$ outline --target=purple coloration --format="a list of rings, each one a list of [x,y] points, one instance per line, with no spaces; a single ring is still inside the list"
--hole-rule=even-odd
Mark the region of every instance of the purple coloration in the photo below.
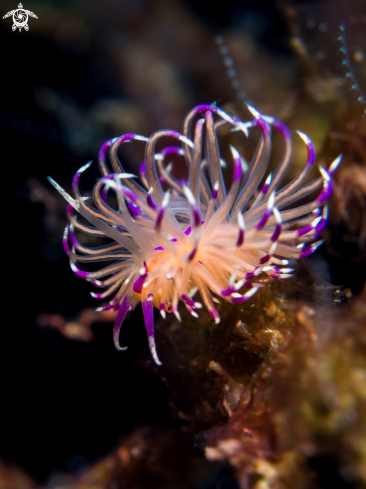
[[[194,309],[185,303],[185,305],[187,309],[187,310],[191,315],[195,315]]]
[[[172,146],[171,146],[164,148],[161,152],[161,153],[164,157],[170,154],[181,154],[182,150],[180,147]]]
[[[282,226],[280,225],[282,224],[277,223],[276,226],[275,230],[272,236],[271,237],[271,241],[273,242],[277,241],[281,233]]]
[[[109,310],[114,309],[115,305],[116,304],[109,304],[111,303],[108,304],[97,309],[97,311],[105,311]]]
[[[184,232],[185,235],[190,235],[192,231],[192,227],[190,225]],[[200,224],[203,225],[204,223],[204,221],[200,221]],[[176,239],[171,240],[173,241],[175,240],[176,242]]]
[[[63,248],[66,254],[69,255],[70,255],[71,251],[68,242],[68,233],[69,227],[66,227],[65,230],[62,240]]]
[[[131,201],[132,203],[136,204],[138,203],[138,199],[137,197],[131,190],[124,187],[120,187],[121,191],[125,197]]]
[[[119,335],[121,325],[128,311],[141,301],[150,350],[156,364],[160,365],[155,346],[153,308],[155,303],[165,319],[167,311],[173,312],[179,320],[178,304],[181,299],[189,313],[198,316],[194,309],[203,306],[192,299],[198,290],[205,306],[217,323],[220,319],[214,304],[214,294],[229,303],[242,304],[252,297],[265,282],[253,283],[260,273],[275,279],[287,278],[294,269],[280,267],[290,264],[289,259],[296,257],[302,258],[314,252],[321,243],[313,241],[327,223],[327,209],[323,207],[332,190],[330,176],[339,163],[340,157],[332,163],[328,172],[320,167],[321,179],[303,187],[315,159],[314,146],[305,134],[298,132],[307,148],[307,165],[300,175],[281,190],[279,183],[287,170],[291,155],[290,133],[285,125],[271,117],[262,116],[252,107],[248,106],[253,116],[249,122],[241,122],[214,105],[203,104],[190,111],[183,124],[182,134],[172,130],[161,130],[146,138],[130,133],[104,143],[99,152],[99,166],[103,176],[94,191],[95,205],[86,203],[77,188],[81,174],[89,165],[82,166],[73,179],[73,196],[68,195],[55,181],[49,180],[68,202],[67,214],[71,224],[66,227],[62,244],[70,259],[71,267],[75,274],[85,278],[97,287],[103,287],[104,293],[91,293],[94,298],[101,299],[114,295],[112,301],[97,310],[118,310],[113,336],[116,348],[120,350]],[[217,132],[227,123],[233,132],[240,130],[247,135],[253,130],[258,140],[252,163],[247,167],[237,150],[231,145],[233,166],[231,187],[225,190],[223,172],[220,162],[227,151],[222,152]],[[145,159],[139,169],[141,184],[129,180],[116,153],[122,143],[132,140],[146,141]],[[272,126],[279,130],[285,141],[285,152],[273,181],[272,175],[266,176],[271,147],[270,140]],[[173,155],[185,155],[189,175],[183,180],[168,174],[172,165],[165,167],[164,161],[178,159]],[[90,248],[79,243],[75,236],[73,225],[78,238],[80,230],[107,241],[107,245]],[[101,269],[99,273],[82,271],[76,263],[101,261],[114,260],[113,265]],[[319,188],[323,179],[323,186],[317,199],[298,208],[295,204],[305,190]],[[171,146],[156,145],[157,140],[164,135],[175,138]],[[110,174],[105,160],[109,150],[115,174]],[[242,164],[248,168],[247,175],[241,185],[243,171]],[[76,213],[82,214],[83,221],[76,221]],[[303,244],[298,246],[294,237],[300,237]],[[203,215],[207,225],[201,228]],[[203,262],[210,273],[203,272]],[[100,275],[104,280],[91,279]],[[85,218],[91,225],[84,224]],[[243,294],[237,292],[246,288]]]
[[[158,246],[160,247],[153,248],[156,250],[164,250],[163,246]],[[175,238],[173,238],[169,241],[174,242],[176,242],[179,241]]]
[[[259,126],[261,130],[264,137],[268,137],[269,135],[269,127],[265,120],[261,117],[260,117],[254,121],[253,120],[253,124]]]
[[[92,279],[91,278],[90,282],[92,285],[98,288],[102,288],[105,287],[104,281],[96,281]]]
[[[116,318],[114,326],[113,333],[114,344],[117,350],[124,350],[128,347],[120,347],[119,340],[120,329],[124,319],[131,305],[131,299],[130,301],[127,295],[126,295],[123,300]]]
[[[143,161],[142,162],[139,168],[139,174],[141,175],[145,175],[146,169],[146,167],[145,160]]]
[[[72,226],[69,226],[69,235],[70,241],[72,246],[78,249],[79,249],[81,245],[80,244],[76,238],[75,234],[73,230]]]
[[[194,247],[190,253],[188,257],[188,261],[192,261],[193,260],[195,256],[197,251],[197,247]]]
[[[195,305],[195,301],[194,301],[187,296],[188,295],[183,294],[182,293],[181,298],[187,305],[194,307]]]
[[[194,108],[194,115],[197,115],[203,112],[205,112],[210,111],[215,113],[217,111],[217,107],[215,107],[211,105],[205,104],[201,104],[203,105],[199,105]]]
[[[87,279],[89,276],[91,272],[82,271],[75,262],[71,262],[73,263],[73,267],[71,267],[73,272],[78,276],[84,279]]]
[[[242,173],[241,166],[241,162],[239,157],[234,157],[234,171],[233,180],[233,184],[241,179]]]
[[[127,133],[129,134],[125,134],[117,138],[113,141],[113,144],[115,144],[116,142],[117,146],[118,146],[127,141],[129,141],[135,139],[136,136],[140,136],[134,133]]]
[[[215,321],[215,322],[219,322],[220,321],[220,317],[218,313],[215,309],[209,309],[209,313],[211,316]]]
[[[161,226],[162,221],[164,216],[165,211],[165,207],[162,206],[159,211],[158,214],[157,218],[155,222],[155,229],[159,229]]]
[[[81,173],[77,172],[76,172],[73,178],[72,185],[76,187],[78,187],[78,185]]]
[[[100,160],[104,160],[104,157],[105,159],[107,153],[113,142],[113,139],[111,139],[107,141],[101,146],[99,153],[99,158]]]
[[[307,147],[308,155],[307,161],[307,165],[313,165],[313,164],[315,161],[316,155],[315,148],[312,142],[308,136],[303,133],[302,133],[299,131],[297,131],[298,133],[305,143]]]
[[[271,255],[269,254],[266,255],[260,259],[260,264],[262,265],[266,263],[271,259]]]
[[[73,217],[73,208],[70,203],[69,205],[68,203],[66,210],[66,214],[67,212],[68,217]]]
[[[132,203],[131,202],[127,201],[127,205],[133,217],[137,218],[137,217],[141,215],[142,211],[137,206]]]
[[[148,204],[150,208],[154,209],[154,210],[158,208],[158,206],[153,202],[152,197],[150,193],[147,193],[146,200],[147,198],[147,204]]]
[[[308,233],[314,229],[312,225],[310,224],[298,230],[297,233],[298,236],[302,236]]]
[[[276,119],[273,119],[272,125],[278,130],[280,131],[285,141],[290,141],[291,137],[290,136],[290,132],[287,126],[281,122]]]
[[[318,233],[319,233],[324,229],[327,224],[327,219],[322,219],[319,224],[315,227],[315,231]]]
[[[104,187],[103,189],[102,187],[101,193],[101,197],[102,201],[104,201],[107,205],[108,203],[108,199],[107,197],[108,193],[108,189]]]
[[[243,245],[244,241],[245,233],[244,229],[239,229],[239,234],[238,239],[236,243],[236,247],[241,247]]]
[[[257,231],[258,230],[261,230],[265,225],[271,214],[272,210],[267,208],[263,214],[262,218],[260,220],[256,226]]]
[[[317,199],[316,199],[319,204],[322,204],[328,197],[330,192],[329,191],[329,187],[325,185],[321,193]]]
[[[236,289],[232,286],[229,287],[229,288],[222,290],[221,291],[221,295],[225,297],[226,297],[230,295],[235,292],[236,292]]]
[[[143,287],[144,284],[148,275],[146,267],[146,265],[145,264],[145,268],[146,272],[144,274],[139,276],[133,284],[133,289],[135,293],[141,294]]]
[[[240,304],[246,301],[248,299],[244,296],[239,296],[241,297],[231,297],[231,302],[234,304]]]
[[[199,227],[201,224],[201,220],[200,211],[197,205],[192,207],[192,212],[194,220],[194,225],[195,227]]]
[[[144,285],[147,275],[146,273],[145,275],[141,276],[139,276],[133,284],[133,288],[134,292],[141,294],[143,287],[143,283]]]
[[[91,296],[96,299],[103,299],[104,297],[104,293],[97,293],[91,292]]]
[[[331,180],[326,180],[328,181],[325,181],[323,189],[319,197],[316,199],[319,204],[321,205],[325,200],[329,199],[331,195],[333,190],[333,186]]]
[[[308,146],[308,156],[307,165],[313,165],[314,162],[316,157],[315,149],[312,143],[306,146]]]
[[[299,257],[301,259],[306,257],[313,253],[315,251],[313,247],[311,246],[304,248]]]
[[[113,173],[111,174],[110,174],[103,176],[100,180],[104,181],[105,180],[114,180],[117,176],[117,174]]]
[[[171,130],[167,130],[169,131],[166,131],[164,135],[167,136],[172,137],[178,139],[181,135],[177,131]]]
[[[252,279],[256,277],[257,275],[253,272],[248,272],[247,274],[246,272],[245,278],[248,279]],[[258,268],[257,266],[255,270],[259,269]]]

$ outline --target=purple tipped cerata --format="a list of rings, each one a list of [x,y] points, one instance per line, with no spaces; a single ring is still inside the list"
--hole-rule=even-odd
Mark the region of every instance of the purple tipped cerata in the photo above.
[[[80,177],[89,165],[82,166],[73,179],[73,198],[51,179],[50,181],[69,203],[67,214],[69,221],[63,237],[63,245],[75,273],[105,291],[91,294],[98,299],[112,298],[97,310],[118,309],[113,335],[116,348],[121,351],[119,340],[120,329],[127,312],[142,303],[150,350],[156,363],[160,365],[154,338],[154,306],[165,319],[167,313],[173,313],[179,319],[178,305],[180,301],[195,318],[202,304],[193,298],[197,293],[215,322],[221,320],[214,304],[217,297],[234,304],[242,304],[267,282],[262,277],[278,279],[290,277],[293,269],[285,268],[291,261],[312,254],[322,242],[315,241],[327,222],[327,202],[332,190],[331,176],[342,158],[337,158],[327,170],[320,168],[320,177],[306,183],[315,161],[315,149],[307,135],[298,133],[306,146],[308,156],[301,173],[282,189],[280,185],[291,162],[292,146],[289,130],[280,122],[249,107],[253,118],[245,123],[213,105],[200,105],[191,110],[183,121],[182,133],[171,130],[159,130],[149,138],[130,133],[107,141],[99,152],[99,166],[102,176],[93,189],[94,206],[81,196],[78,187]],[[240,131],[246,136],[250,130],[258,135],[258,147],[248,167],[235,147],[231,146],[232,181],[228,189],[225,185],[221,167],[226,166],[220,155],[218,134],[224,125],[232,132]],[[146,158],[140,168],[140,183],[135,182],[133,175],[126,173],[117,155],[117,149],[127,141],[144,141]],[[285,150],[282,160],[273,174],[268,177],[267,170],[271,152],[271,133],[278,130],[284,140]],[[94,248],[81,245],[75,236],[75,231],[109,239],[107,244]],[[83,271],[79,264],[102,261],[110,262],[98,271]],[[187,178],[175,178],[171,160],[186,167]],[[296,202],[314,192],[319,192],[313,201],[296,206]],[[112,208],[106,195],[114,191],[118,208]],[[161,152],[155,152],[156,142],[162,138],[168,140]],[[86,218],[90,226],[78,220],[73,209]],[[113,171],[109,170],[107,162],[108,151]]]

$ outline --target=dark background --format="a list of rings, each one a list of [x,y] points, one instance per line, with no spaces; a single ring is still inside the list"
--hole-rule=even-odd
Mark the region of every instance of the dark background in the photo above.
[[[3,308],[1,352],[0,456],[7,461],[19,463],[35,478],[43,480],[56,470],[74,471],[109,452],[121,435],[130,433],[136,426],[155,422],[163,417],[167,409],[167,394],[163,383],[150,372],[136,365],[135,359],[146,354],[146,337],[140,313],[136,312],[124,325],[124,343],[129,345],[128,352],[115,352],[112,340],[112,324],[93,325],[94,341],[87,343],[67,339],[56,330],[39,327],[35,319],[39,314],[56,312],[73,319],[82,308],[96,307],[96,301],[90,297],[90,285],[72,274],[61,246],[62,231],[65,224],[64,205],[46,180],[48,174],[68,190],[75,170],[95,157],[104,140],[131,130],[147,135],[162,127],[178,129],[184,115],[195,103],[235,102],[235,93],[229,85],[214,39],[219,32],[240,43],[245,34],[263,59],[277,59],[279,64],[272,85],[283,76],[293,92],[299,88],[301,74],[289,43],[289,26],[284,17],[282,5],[271,1],[226,0],[218,5],[197,1],[153,1],[47,1],[28,0],[23,6],[36,14],[39,19],[29,19],[29,32],[11,31],[12,18],[0,21],[1,66],[0,125],[2,167],[5,171],[2,178],[3,200]],[[340,271],[333,266],[327,276],[333,282],[352,287],[358,292],[363,281],[354,278],[355,270]],[[98,174],[94,166],[83,178],[83,189],[90,189]],[[297,6],[319,13],[320,2],[297,2]],[[248,96],[259,108],[268,95],[259,96],[254,88]],[[16,6],[14,1],[1,2],[1,17]],[[340,1],[331,3],[337,11]],[[279,102],[272,107],[274,111],[281,106]],[[334,64],[339,69],[339,57]]]

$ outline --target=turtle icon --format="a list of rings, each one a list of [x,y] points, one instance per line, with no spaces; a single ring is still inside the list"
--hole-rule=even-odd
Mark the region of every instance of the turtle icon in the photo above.
[[[20,32],[23,27],[27,32],[29,30],[28,21],[28,16],[38,19],[38,18],[33,12],[24,9],[22,4],[20,3],[19,2],[18,9],[10,11],[3,16],[3,19],[13,16],[13,21],[12,30],[15,31],[18,27]]]

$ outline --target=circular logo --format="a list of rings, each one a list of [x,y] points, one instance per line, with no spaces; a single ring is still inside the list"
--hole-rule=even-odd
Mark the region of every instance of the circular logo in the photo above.
[[[13,21],[14,25],[13,26],[13,31],[17,28],[22,29],[20,28],[25,28],[26,30],[28,19],[28,14],[26,10],[22,9],[18,9],[14,11],[13,16]]]
[[[9,18],[11,15],[13,20],[12,30],[14,31],[18,28],[20,32],[23,27],[25,31],[29,31],[28,21],[29,17],[34,17],[32,18],[38,19],[38,17],[31,11],[24,9],[22,3],[18,3],[18,9],[13,10],[6,13],[3,17],[3,19]]]

